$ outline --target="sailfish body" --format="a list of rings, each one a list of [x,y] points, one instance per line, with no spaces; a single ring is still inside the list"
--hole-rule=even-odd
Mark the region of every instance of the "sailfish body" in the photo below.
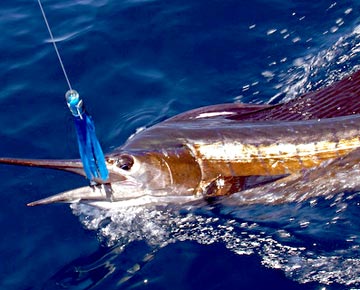
[[[229,202],[236,204],[294,202],[307,198],[345,189],[341,182],[336,182],[337,175],[316,174],[317,172],[348,171],[354,170],[360,158],[360,107],[360,73],[356,73],[331,86],[308,94],[289,102],[275,105],[225,104],[200,108],[178,115],[153,126],[133,136],[122,146],[106,156],[106,162],[110,178],[105,182],[98,180],[98,185],[79,188],[62,193],[31,203],[33,205],[57,202],[84,202],[103,207],[111,207],[126,203],[136,204],[157,203],[184,203],[227,195]],[[80,160],[29,160],[2,158],[0,163],[45,167],[65,170],[84,175]],[[321,190],[298,185],[304,185],[304,179],[309,185],[315,182],[322,185]],[[323,182],[321,176],[332,178],[332,182]],[[352,188],[357,189],[358,183],[353,181]]]

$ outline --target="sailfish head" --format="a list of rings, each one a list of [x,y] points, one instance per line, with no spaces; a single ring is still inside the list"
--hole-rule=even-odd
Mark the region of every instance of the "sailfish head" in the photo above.
[[[139,205],[143,204],[164,202],[170,198],[175,199],[179,199],[175,202],[187,202],[191,197],[191,193],[180,195],[181,190],[175,182],[169,166],[163,158],[159,155],[143,152],[134,154],[128,152],[118,151],[114,153],[106,156],[106,165],[109,172],[109,177],[107,180],[95,179],[91,181],[90,185],[74,189],[47,197],[27,204],[33,206],[60,202],[67,203],[73,203],[77,202],[88,203],[100,207],[106,208],[119,206],[120,203],[127,205]],[[76,159],[72,160],[27,159],[5,158],[0,158],[0,163],[5,164],[46,168],[60,170],[75,173],[86,177],[81,160]]]

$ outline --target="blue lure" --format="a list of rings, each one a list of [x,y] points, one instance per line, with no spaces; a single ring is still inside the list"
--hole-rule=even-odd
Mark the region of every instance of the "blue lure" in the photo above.
[[[96,136],[94,123],[90,115],[86,112],[82,101],[79,96],[78,92],[74,90],[68,90],[65,96],[68,106],[74,118],[80,155],[84,170],[87,177],[91,182],[96,182],[95,179],[101,179],[104,181],[108,180],[109,174],[106,166],[104,154]]]

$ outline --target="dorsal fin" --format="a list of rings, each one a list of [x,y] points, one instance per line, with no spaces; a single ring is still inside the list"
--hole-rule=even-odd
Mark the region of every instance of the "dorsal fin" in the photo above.
[[[187,120],[206,119],[220,118],[233,119],[242,119],[246,120],[247,116],[251,116],[253,114],[258,113],[262,111],[277,107],[279,105],[275,105],[261,104],[263,105],[255,104],[231,103],[227,103],[225,104],[221,104],[202,107],[185,112],[177,115],[163,122],[174,122]]]
[[[261,111],[245,116],[238,116],[241,118],[235,118],[238,120],[281,120],[285,121],[330,118],[351,115],[360,113],[360,71],[359,71],[327,87],[303,95],[279,106],[271,107],[266,110]]]
[[[307,93],[288,102],[274,105],[262,104],[263,105],[253,104],[232,103],[207,106],[191,110],[175,116],[164,122],[173,122],[198,119],[225,119],[243,121],[252,121],[277,120],[282,121],[303,120],[323,118],[330,118],[360,113],[360,71],[355,73],[327,87],[311,92]]]

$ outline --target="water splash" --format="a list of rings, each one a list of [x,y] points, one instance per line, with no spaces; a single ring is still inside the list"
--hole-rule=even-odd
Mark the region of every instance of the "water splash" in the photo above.
[[[71,206],[75,214],[79,216],[82,223],[86,228],[97,231],[100,239],[108,246],[126,247],[137,241],[146,242],[151,249],[161,248],[172,243],[183,241],[193,241],[205,245],[220,243],[233,252],[240,255],[260,255],[263,265],[270,268],[282,270],[288,277],[301,283],[316,282],[329,285],[333,283],[338,283],[344,285],[360,285],[360,238],[358,234],[360,227],[360,223],[353,220],[354,214],[359,210],[360,202],[359,194],[341,194],[329,199],[323,198],[315,199],[299,204],[287,204],[279,206],[264,206],[226,207],[221,205],[196,207],[190,207],[186,209],[179,209],[167,207],[140,207],[124,208],[120,210],[100,210],[84,204],[75,204]]]
[[[140,207],[133,207],[109,210],[98,209],[84,204],[72,204],[71,207],[74,214],[79,216],[81,223],[88,229],[98,231],[99,238],[108,246],[112,246],[116,244],[126,245],[134,241],[145,240],[151,245],[160,245],[168,241],[169,235],[167,230],[169,213],[152,208]]]
[[[356,25],[352,31],[339,37],[334,44],[319,52],[314,53],[310,53],[304,57],[300,57],[294,60],[292,66],[285,72],[267,71],[263,72],[263,76],[271,79],[275,78],[276,87],[279,92],[272,97],[268,102],[272,102],[287,101],[306,92],[327,86],[360,69],[360,25]]]

